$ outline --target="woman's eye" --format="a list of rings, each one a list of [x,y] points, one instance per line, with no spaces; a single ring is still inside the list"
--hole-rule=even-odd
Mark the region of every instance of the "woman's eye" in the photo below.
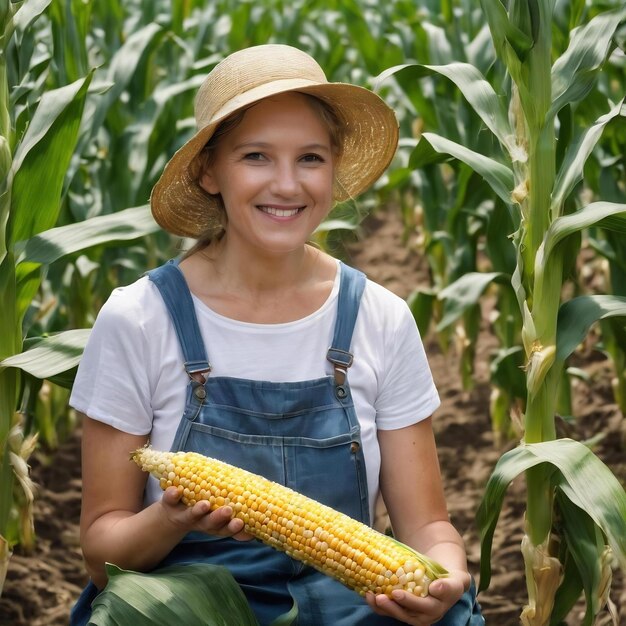
[[[323,157],[318,154],[311,153],[313,154],[307,154],[302,157],[302,160],[306,162],[320,162],[320,163],[325,161]]]
[[[244,159],[248,160],[259,161],[264,159],[264,155],[262,153],[258,152],[251,152],[253,153],[248,153],[244,155]]]

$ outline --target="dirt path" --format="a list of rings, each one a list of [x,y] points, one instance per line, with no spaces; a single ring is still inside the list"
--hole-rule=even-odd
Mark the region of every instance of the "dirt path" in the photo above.
[[[78,523],[80,508],[79,430],[53,454],[37,453],[32,460],[32,474],[39,488],[36,510],[37,547],[31,555],[18,550],[12,559],[0,604],[0,626],[60,626],[68,623],[69,609],[86,581],[78,543]],[[488,414],[488,355],[495,341],[485,330],[478,345],[476,388],[469,394],[461,389],[456,358],[442,353],[433,337],[425,340],[432,370],[443,401],[436,416],[435,425],[441,464],[452,520],[467,542],[471,571],[478,576],[479,540],[474,524],[474,516],[486,482],[501,452],[494,449]],[[526,596],[519,544],[522,536],[523,483],[512,484],[494,539],[492,560],[493,576],[490,588],[479,597],[489,626],[513,626],[519,623],[518,617]],[[370,277],[404,298],[418,285],[428,284],[424,265],[417,255],[402,244],[402,227],[398,217],[391,215],[383,220],[370,218],[366,235],[358,244],[350,246],[348,262],[366,271]],[[596,453],[626,482],[626,455],[620,440],[621,417],[611,400],[608,364],[596,353],[591,353],[578,364],[589,373],[590,382],[578,386],[575,394],[577,419],[574,438],[581,439],[600,433],[606,436],[597,444]],[[622,625],[626,625],[626,584],[621,573],[616,572],[611,598],[622,611]],[[572,614],[568,626],[580,626],[581,614]],[[609,624],[608,616],[604,615],[597,621],[599,626]]]

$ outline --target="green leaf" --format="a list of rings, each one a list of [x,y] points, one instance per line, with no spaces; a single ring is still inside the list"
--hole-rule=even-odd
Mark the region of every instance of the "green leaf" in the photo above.
[[[519,60],[524,60],[526,55],[533,45],[533,40],[516,26],[511,22],[504,6],[500,0],[481,0],[481,4],[491,31],[493,41],[499,58],[503,58],[504,54],[503,50],[506,44],[511,46]]]
[[[438,293],[438,299],[444,301],[444,314],[436,329],[439,333],[454,322],[467,310],[478,303],[485,289],[493,282],[506,283],[510,281],[506,274],[498,272],[483,273],[479,272],[469,272],[447,286]]]
[[[204,75],[195,75],[186,80],[162,86],[156,88],[150,99],[144,103],[142,115],[134,123],[129,137],[128,158],[132,166],[133,175],[130,181],[131,192],[129,198],[131,203],[138,199],[143,199],[148,193],[148,189],[143,195],[141,191],[154,165],[154,157],[168,150],[172,123],[172,106],[180,95],[189,92],[196,92],[205,79]]]
[[[225,567],[201,563],[164,567],[147,574],[123,570],[111,564],[106,565],[108,580],[107,587],[93,600],[90,626],[170,626],[174,624],[201,624],[205,626],[259,626],[240,587]]]
[[[64,87],[44,93],[26,133],[15,154],[11,172],[13,178],[9,230],[13,241],[24,240],[55,225],[60,208],[61,192],[66,171],[71,159],[78,134],[87,90],[92,76],[91,72],[87,77]]]
[[[626,213],[620,212],[603,218],[595,224],[599,227],[622,235],[626,235]],[[624,258],[620,259],[620,264],[624,264]]]
[[[39,234],[27,241],[16,244],[16,251],[18,251],[18,262],[28,262],[44,264],[49,264],[65,256],[97,245],[136,239],[158,231],[159,227],[153,219],[148,204],[143,206],[126,209],[109,215],[95,217],[76,223],[51,229]]]
[[[484,178],[494,191],[505,203],[508,207],[512,206],[511,194],[514,188],[514,177],[511,169],[494,160],[438,135],[431,133],[424,133],[411,155],[409,164],[413,168],[419,168],[426,164],[444,159],[444,155],[449,155],[460,160],[468,165]]]
[[[4,37],[3,46],[7,46],[10,39],[14,31],[20,34],[16,36],[18,46],[21,41],[21,36],[43,13],[51,3],[51,0],[31,0],[28,2],[22,3],[13,16],[11,23],[7,24],[7,27],[4,33]]]
[[[377,91],[382,88],[384,81],[392,75],[405,94],[408,100],[414,109],[414,113],[424,120],[426,127],[435,128],[438,126],[438,118],[431,98],[427,97],[421,83],[413,79],[408,72],[399,71],[408,65],[395,65],[384,71],[372,80],[373,88]]]
[[[619,227],[626,225],[626,204],[599,201],[590,204],[572,214],[559,217],[553,221],[545,235],[543,244],[537,252],[535,264],[540,267],[547,265],[550,255],[556,246],[567,237],[584,229],[601,222],[606,227],[610,227],[612,223],[606,220],[612,217],[615,225]]]
[[[507,488],[513,479],[533,467],[544,464],[555,474],[554,482],[574,504],[585,511],[602,531],[622,567],[626,566],[626,494],[623,487],[605,464],[585,445],[570,438],[531,444],[523,444],[506,453],[499,459],[489,480],[477,513],[477,523],[480,529],[481,541],[480,591],[489,587],[491,572],[490,557],[494,532]]]
[[[515,398],[525,399],[527,394],[526,379],[523,369],[525,358],[524,349],[520,346],[514,346],[509,348],[500,350],[490,364],[490,381],[505,390],[511,396]]]
[[[548,116],[553,118],[563,106],[582,100],[589,92],[608,55],[614,34],[621,21],[626,20],[626,7],[616,9],[599,14],[587,23],[574,31],[567,49],[555,62],[552,69],[552,95],[553,101]]]
[[[388,77],[395,74],[407,74],[404,78],[416,80],[436,73],[448,78],[458,87],[466,99],[486,125],[504,146],[509,146],[512,140],[512,132],[508,119],[507,112],[502,99],[498,96],[491,85],[486,80],[479,70],[470,64],[457,62],[445,65],[434,65],[406,64],[393,67],[380,74],[376,79],[377,83],[383,82]]]
[[[550,626],[562,626],[566,623],[564,620],[579,599],[583,591],[583,585],[576,564],[573,559],[566,554],[565,561],[563,564],[563,579],[555,594],[554,604],[550,621]]]
[[[583,172],[584,166],[593,149],[600,138],[606,124],[620,114],[624,99],[622,99],[613,109],[601,117],[578,137],[576,141],[568,146],[563,162],[554,185],[552,196],[552,215],[560,215],[565,201],[577,183],[583,179]]]
[[[314,232],[329,232],[337,230],[356,230],[358,227],[358,225],[343,219],[329,219],[321,222]]]
[[[436,294],[432,292],[419,289],[415,289],[406,300],[416,322],[420,334],[424,337],[427,335],[431,320],[434,302],[436,298]]]
[[[70,390],[72,389],[75,379],[77,373],[78,367],[75,367],[58,374],[47,377],[50,382],[60,387]]]
[[[292,608],[285,614],[281,615],[272,622],[269,626],[291,626],[298,617],[298,605],[295,599],[294,599]]]
[[[97,132],[102,125],[110,107],[120,96],[128,86],[144,54],[157,42],[164,32],[163,27],[155,23],[150,23],[145,26],[131,33],[123,44],[111,58],[107,75],[107,82],[113,85],[98,101],[97,108],[93,122],[93,133]]]
[[[26,371],[37,378],[44,379],[67,371],[78,365],[90,333],[90,329],[74,329],[43,337],[29,349],[19,354],[11,356],[0,361],[0,369],[10,367],[18,368]]]
[[[45,10],[51,3],[51,0],[30,0],[22,4],[17,10],[13,17],[14,26],[24,32]]]
[[[578,574],[587,602],[587,610],[581,626],[592,626],[594,617],[600,608],[598,603],[602,572],[601,558],[605,548],[604,541],[595,524],[588,514],[570,501],[558,488],[556,494],[557,505],[560,513],[558,524],[565,538],[566,551],[569,557],[575,564]]]
[[[576,297],[562,304],[559,310],[557,322],[557,358],[563,362],[584,339],[591,325],[600,320],[615,317],[626,317],[626,296],[600,295],[589,295]]]

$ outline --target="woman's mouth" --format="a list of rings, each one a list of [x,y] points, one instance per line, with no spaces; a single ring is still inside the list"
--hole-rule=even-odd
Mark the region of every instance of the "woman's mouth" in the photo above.
[[[303,210],[304,210],[304,206],[299,207],[289,208],[281,208],[273,206],[263,205],[258,205],[257,208],[263,212],[272,216],[285,218],[292,217],[296,215]]]

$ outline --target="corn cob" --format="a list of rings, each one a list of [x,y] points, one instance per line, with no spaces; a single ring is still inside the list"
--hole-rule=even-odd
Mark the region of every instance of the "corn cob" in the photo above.
[[[279,484],[237,467],[193,452],[162,452],[144,446],[133,453],[132,458],[143,470],[149,472],[158,479],[163,490],[171,486],[178,487],[183,503],[190,506],[201,500],[208,500],[212,511],[227,505],[233,509],[233,516],[243,520],[245,531],[266,544],[330,576],[362,595],[368,592],[390,595],[394,589],[402,589],[415,595],[427,596],[430,581],[447,575],[446,569],[389,536],[385,535],[346,515]]]

